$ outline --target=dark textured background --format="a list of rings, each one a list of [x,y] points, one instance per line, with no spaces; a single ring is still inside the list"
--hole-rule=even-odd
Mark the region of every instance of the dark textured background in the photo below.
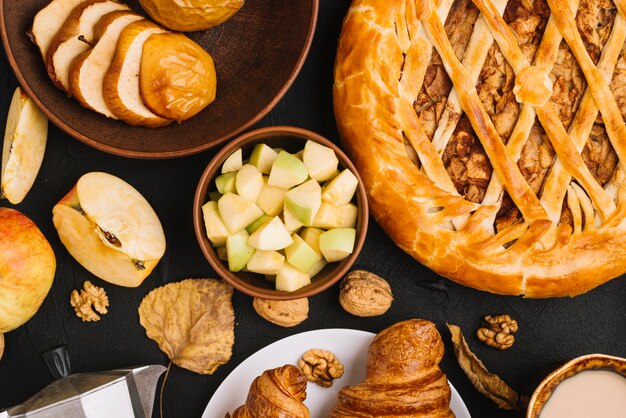
[[[153,288],[189,277],[215,277],[198,248],[192,225],[192,201],[197,181],[214,152],[209,152],[183,159],[164,161],[137,161],[112,156],[90,149],[51,126],[47,152],[39,177],[25,201],[16,207],[37,223],[51,243],[57,256],[58,268],[53,288],[37,315],[24,326],[6,335],[6,351],[0,363],[0,408],[20,403],[49,383],[51,378],[38,355],[48,348],[65,342],[70,348],[74,372],[96,371],[149,363],[167,364],[167,359],[146,336],[138,321],[137,308],[142,298]],[[442,367],[465,401],[473,417],[510,417],[522,415],[497,410],[491,402],[475,391],[456,363],[445,322],[459,324],[468,338],[469,344],[492,372],[496,373],[522,394],[530,395],[537,384],[554,368],[575,356],[599,352],[626,357],[626,279],[617,279],[584,295],[571,299],[531,300],[498,296],[465,288],[442,279],[400,251],[376,224],[372,221],[366,245],[355,267],[371,270],[389,279],[395,295],[394,305],[385,316],[369,319],[355,318],[343,311],[337,301],[337,286],[311,299],[310,319],[294,329],[285,329],[269,324],[255,314],[249,297],[235,292],[236,341],[232,360],[211,376],[202,376],[174,367],[166,387],[164,410],[166,417],[199,417],[219,384],[240,362],[259,349],[279,339],[299,332],[323,328],[351,328],[377,332],[400,320],[417,317],[434,320],[442,334],[447,350]],[[74,261],[60,243],[51,221],[51,207],[67,192],[82,174],[96,170],[105,171],[121,177],[136,187],[152,204],[164,226],[168,247],[164,258],[148,279],[137,289],[120,288],[96,279]],[[334,54],[343,16],[349,5],[348,1],[321,0],[319,23],[311,52],[299,77],[287,95],[258,126],[282,124],[299,126],[316,131],[334,141],[338,140],[332,109],[331,89]],[[484,346],[473,335],[484,314],[509,313],[519,321],[520,329],[514,347],[502,353]],[[86,279],[106,289],[111,300],[110,312],[98,323],[81,323],[69,305],[70,290],[80,287]],[[0,64],[0,126],[4,126],[6,114],[16,82],[2,53]]]

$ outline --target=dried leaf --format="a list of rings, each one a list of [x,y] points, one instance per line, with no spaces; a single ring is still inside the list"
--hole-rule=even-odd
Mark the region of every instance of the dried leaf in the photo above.
[[[220,366],[230,360],[234,341],[234,312],[231,300],[233,288],[220,281],[212,279],[189,279],[178,283],[172,283],[154,290],[145,297],[139,308],[140,323],[146,330],[147,336],[155,341],[172,362],[178,366],[200,374],[212,374]]]
[[[489,372],[484,365],[469,348],[458,326],[447,324],[452,336],[452,340],[456,357],[460,366],[476,389],[481,393],[496,403],[499,408],[509,410],[518,409],[518,404],[519,398],[517,393],[511,388],[498,376]]]

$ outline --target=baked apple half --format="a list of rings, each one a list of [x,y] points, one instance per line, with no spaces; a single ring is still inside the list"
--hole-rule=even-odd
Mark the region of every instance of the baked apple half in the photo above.
[[[53,209],[53,221],[62,242],[69,252],[80,264],[97,277],[114,284],[126,287],[138,287],[155,267],[165,252],[166,244],[164,233],[160,221],[151,206],[137,190],[124,181],[110,174],[99,172],[92,172],[81,177],[72,189]]]

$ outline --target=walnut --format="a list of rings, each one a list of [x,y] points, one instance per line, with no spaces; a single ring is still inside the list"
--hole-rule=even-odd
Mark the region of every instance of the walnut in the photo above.
[[[284,327],[293,327],[308,319],[309,305],[307,298],[286,301],[264,300],[266,299],[255,298],[253,301],[253,306],[255,310],[261,317],[274,324]]]
[[[334,380],[342,377],[344,373],[344,367],[331,351],[319,349],[311,349],[303,354],[301,358],[298,362],[298,366],[309,381],[326,388],[332,386]]]
[[[517,321],[513,319],[508,315],[498,315],[496,316],[486,315],[481,328],[477,330],[477,337],[488,346],[501,350],[509,349],[513,345],[515,338],[513,334],[518,331],[518,326]]]
[[[341,282],[339,300],[343,308],[348,312],[356,316],[365,317],[370,317],[382,315],[389,309],[393,301],[393,295],[389,283],[382,278],[372,273],[362,270],[355,270],[346,276]]]
[[[102,318],[96,313],[105,314],[108,312],[109,300],[103,288],[95,286],[89,281],[87,281],[83,284],[83,288],[80,293],[76,290],[73,290],[70,296],[70,304],[75,310],[77,316],[82,319],[83,322],[93,322],[98,321]]]

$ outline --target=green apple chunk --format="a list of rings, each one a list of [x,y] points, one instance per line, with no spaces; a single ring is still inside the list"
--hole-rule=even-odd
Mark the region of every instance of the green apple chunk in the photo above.
[[[238,194],[242,197],[252,202],[256,201],[264,185],[262,173],[254,166],[246,163],[236,174],[236,189]]]
[[[355,228],[335,228],[321,234],[319,239],[320,249],[325,259],[329,262],[334,262],[343,260],[353,252],[355,243],[356,233]]]
[[[286,248],[285,249],[285,253],[288,263],[302,272],[308,274],[312,268],[322,257],[321,255],[310,246],[297,234],[292,234],[293,244]]]
[[[263,225],[272,219],[272,217],[266,215],[262,215],[262,216],[246,227],[246,231],[250,234],[252,234],[257,230]]]
[[[319,209],[314,220],[311,225],[317,228],[327,229],[336,228],[341,226],[342,214],[342,207],[335,206],[327,202],[323,202]]]
[[[251,154],[249,162],[258,169],[261,173],[269,175],[271,171],[272,166],[275,160],[278,155],[279,154],[270,147],[265,144],[257,144],[254,148]]]
[[[267,177],[264,177],[264,184],[258,197],[256,202],[257,206],[263,210],[267,215],[272,216],[278,215],[283,211],[284,203],[284,198],[287,190],[280,187],[273,186],[269,186]]]
[[[300,271],[286,262],[283,267],[283,268],[276,276],[276,290],[283,291],[292,292],[297,290],[310,284],[311,282],[309,275]]]
[[[302,227],[303,225],[292,213],[285,204],[283,212],[283,218],[285,226],[290,234]]]
[[[358,186],[358,180],[354,174],[349,169],[345,169],[325,186],[322,195],[323,200],[336,206],[341,206],[349,203],[353,198]]]
[[[226,242],[226,247],[229,269],[232,272],[238,272],[245,268],[255,252],[253,248],[248,245],[249,234],[244,230],[229,236]]]
[[[320,182],[326,181],[332,178],[336,173],[339,163],[338,159],[333,149],[309,140],[305,146],[303,154],[303,161],[308,171],[310,177]]]
[[[236,172],[231,172],[229,173],[223,174],[219,176],[215,179],[215,182],[218,192],[223,195],[229,192],[234,194],[236,191]]]
[[[285,205],[294,216],[305,226],[311,226],[312,223],[322,203],[321,196],[322,191],[318,182],[312,179],[290,190],[285,196]]]
[[[269,251],[257,250],[249,261],[246,268],[252,272],[267,275],[276,275],[282,270],[285,260],[285,256],[275,251]]]
[[[222,174],[233,172],[236,172],[242,168],[243,164],[242,154],[242,150],[238,149],[225,160],[222,167]]]
[[[318,253],[321,254],[319,246],[319,237],[324,231],[318,228],[309,227],[303,230],[300,234],[301,238],[312,248]]]
[[[309,277],[312,278],[314,277],[324,269],[328,263],[325,258],[322,257],[313,265],[311,269],[308,273]]]
[[[226,226],[231,233],[237,233],[245,228],[263,215],[263,211],[260,209],[253,203],[233,193],[230,192],[223,195],[218,202],[219,215]]]
[[[222,246],[226,243],[226,240],[230,233],[220,217],[217,203],[213,201],[210,201],[202,207],[204,220],[208,239],[210,240],[213,245],[217,247]]]
[[[302,161],[295,156],[284,151],[281,151],[273,163],[269,178],[268,184],[274,186],[281,187],[285,189],[289,189],[302,183],[308,179],[308,173],[306,167]]]
[[[349,204],[341,206],[341,218],[339,228],[355,228],[357,220],[358,214],[358,209],[356,205],[349,203]]]
[[[279,217],[276,216],[270,221],[264,224],[251,235],[249,239],[249,245],[256,249],[269,251],[271,250],[275,251],[283,249],[287,247],[293,243],[292,238]]]

